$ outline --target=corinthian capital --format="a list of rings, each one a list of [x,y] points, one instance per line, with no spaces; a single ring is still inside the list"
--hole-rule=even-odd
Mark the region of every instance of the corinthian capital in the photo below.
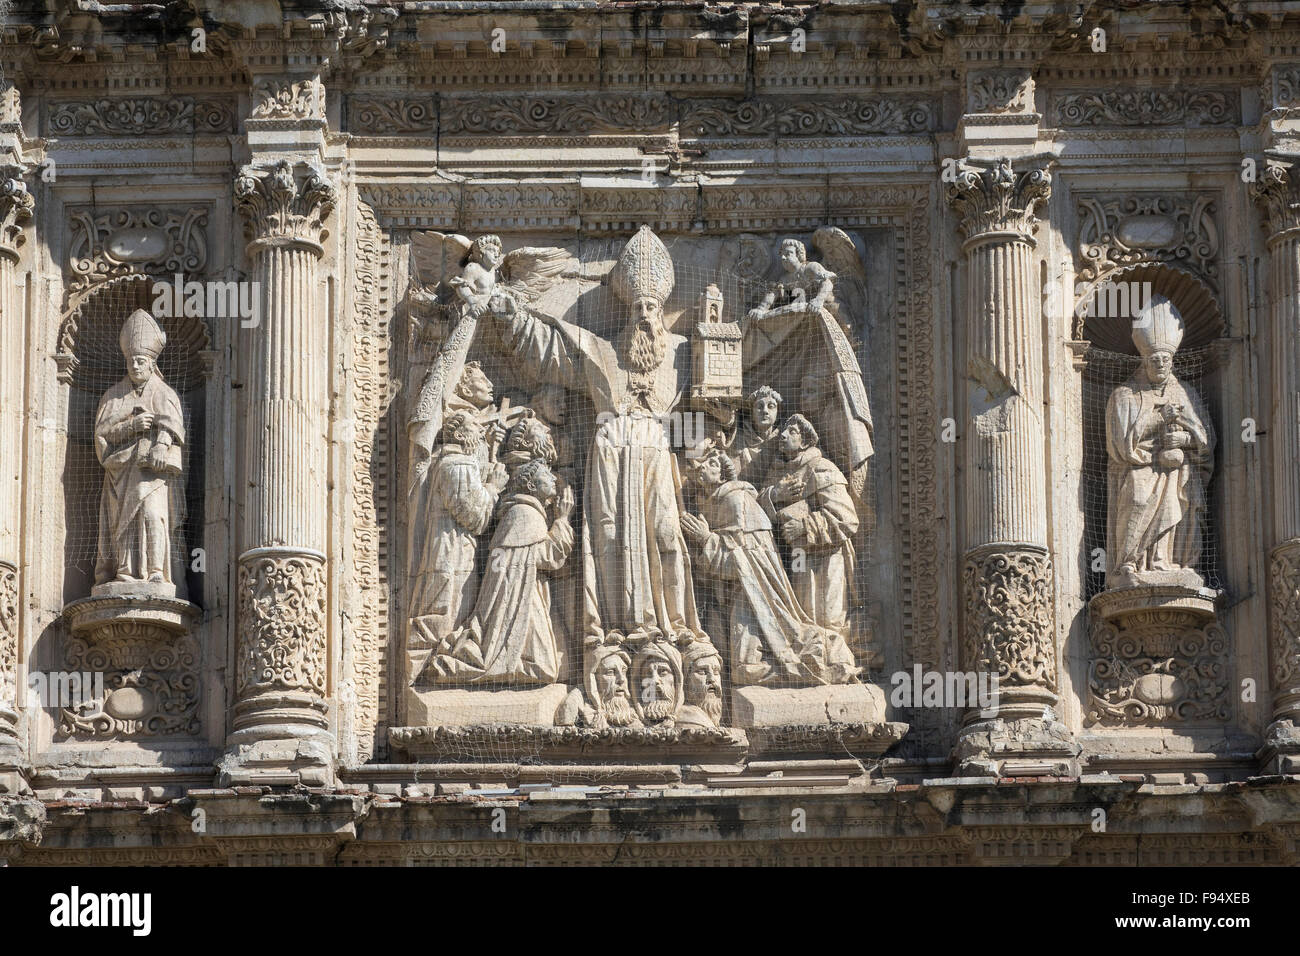
[[[321,172],[306,164],[300,164],[298,170],[286,159],[269,166],[245,166],[237,178],[234,190],[236,202],[245,219],[245,233],[251,248],[266,245],[298,244],[311,249],[319,254],[323,251],[321,244],[329,232],[323,227],[335,205],[337,192]]]
[[[17,165],[0,166],[0,254],[17,259],[17,249],[24,242],[23,229],[32,221],[34,201],[22,178],[23,170]]]
[[[968,240],[992,234],[1009,234],[1030,241],[1038,226],[1033,207],[1050,197],[1051,177],[1048,171],[1049,161],[1035,160],[1018,174],[1008,158],[991,161],[966,159],[958,164],[956,179],[946,190],[946,198],[959,214],[962,234]]]
[[[1251,196],[1265,210],[1269,233],[1275,236],[1300,227],[1300,178],[1297,174],[1293,163],[1275,159],[1267,159],[1257,182],[1251,188]]]

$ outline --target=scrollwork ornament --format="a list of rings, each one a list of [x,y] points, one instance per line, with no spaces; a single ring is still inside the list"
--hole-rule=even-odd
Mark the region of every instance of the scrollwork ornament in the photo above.
[[[0,564],[0,706],[13,704],[16,699],[17,639],[18,586],[16,569],[6,564]]]
[[[1300,539],[1287,542],[1272,552],[1270,567],[1270,623],[1272,638],[1273,675],[1275,687],[1282,690],[1300,688]]]
[[[322,562],[314,556],[302,554],[260,555],[241,562],[239,569],[239,618],[245,630],[242,637],[238,681],[240,696],[272,688],[312,692],[323,697],[325,693],[325,633],[326,579]]]
[[[964,160],[959,163],[955,181],[947,187],[946,198],[960,216],[959,228],[968,240],[990,233],[1013,233],[1027,241],[1031,240],[1038,224],[1034,211],[1036,204],[1047,201],[1051,191],[1051,176],[1045,164],[1034,165],[1017,174],[1009,159],[1004,158],[987,165]]]
[[[998,546],[992,549],[978,549],[967,556],[964,569],[966,665],[974,670],[996,673],[1002,686],[1039,686],[1055,691],[1056,661],[1052,588],[1053,566],[1045,551]]]
[[[1078,278],[1083,281],[1091,281],[1114,269],[1143,262],[1181,262],[1193,267],[1197,273],[1213,281],[1218,275],[1218,258],[1221,244],[1217,222],[1218,208],[1214,195],[1138,194],[1117,195],[1081,195],[1078,201],[1080,266]]]
[[[194,734],[200,730],[199,704],[198,645],[189,635],[160,643],[154,635],[133,631],[130,624],[117,626],[106,642],[69,638],[66,651],[68,668],[73,673],[103,674],[104,700],[91,700],[78,707],[61,707],[59,714],[59,735],[66,737],[150,737]]]
[[[250,119],[324,119],[324,87],[317,78],[288,82],[278,78],[260,80],[254,85],[252,93],[253,106],[250,113]]]
[[[208,210],[204,205],[187,209],[78,207],[69,210],[69,226],[68,267],[72,274],[70,289],[75,293],[106,280],[133,274],[193,274],[202,272],[208,264],[207,234]],[[126,236],[131,242],[118,242]]]
[[[245,218],[245,235],[250,242],[279,240],[305,243],[319,251],[321,242],[329,235],[323,225],[335,207],[337,192],[320,171],[306,165],[302,178],[295,175],[294,167],[285,159],[269,167],[245,166],[236,180],[234,190],[236,203]]]

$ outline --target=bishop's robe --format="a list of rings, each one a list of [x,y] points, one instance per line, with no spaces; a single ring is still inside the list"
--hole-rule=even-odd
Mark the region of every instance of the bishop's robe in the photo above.
[[[171,534],[184,520],[183,490],[175,479],[181,474],[185,430],[180,399],[156,371],[138,388],[126,376],[102,396],[95,419],[94,441],[97,458],[105,471],[100,506],[96,584],[125,579],[147,580],[151,575],[161,574],[163,582],[173,583],[171,564]],[[166,433],[170,438],[163,471],[155,470],[147,460],[153,446]],[[142,412],[154,415],[153,429],[144,434],[131,434],[131,419]]]
[[[1132,565],[1134,571],[1195,570],[1200,557],[1205,506],[1205,487],[1210,475],[1215,438],[1208,414],[1199,395],[1172,376],[1163,387],[1150,384],[1142,370],[1116,389],[1108,401],[1106,420],[1107,445],[1109,454],[1107,551],[1112,572],[1125,565]],[[1157,460],[1158,438],[1164,427],[1160,409],[1169,404],[1182,406],[1184,418],[1179,427],[1192,436],[1192,445],[1183,449],[1183,463],[1175,468],[1162,467]]]
[[[682,634],[703,635],[695,606],[690,563],[679,521],[680,474],[664,423],[681,402],[689,383],[689,347],[685,337],[669,334],[666,356],[657,369],[643,375],[623,366],[614,344],[564,319],[542,320],[521,310],[504,320],[500,328],[504,342],[547,382],[585,393],[596,408],[598,427],[588,455],[583,503],[584,633],[586,640],[603,640],[610,631],[652,639],[678,639]]]

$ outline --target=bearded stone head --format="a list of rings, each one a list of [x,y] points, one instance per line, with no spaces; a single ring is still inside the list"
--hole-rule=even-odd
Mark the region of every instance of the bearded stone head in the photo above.
[[[722,696],[722,660],[716,649],[706,642],[697,642],[686,649],[684,657],[685,681],[685,704],[701,709],[715,726],[720,725],[723,705]]]
[[[655,642],[644,648],[637,656],[632,668],[635,699],[635,705],[645,721],[651,724],[659,723],[674,718],[682,702],[682,691],[680,655],[667,643]]]
[[[453,412],[444,419],[442,430],[442,439],[446,443],[460,446],[466,454],[474,454],[482,443],[483,437],[483,427],[469,412]]]
[[[616,648],[600,650],[589,676],[589,689],[605,719],[611,726],[623,727],[635,724],[638,720],[629,696],[628,673],[629,660],[626,653]]]

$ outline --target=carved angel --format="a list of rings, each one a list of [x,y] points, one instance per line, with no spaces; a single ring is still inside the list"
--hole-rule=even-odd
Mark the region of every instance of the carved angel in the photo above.
[[[490,307],[502,314],[512,314],[516,307],[532,302],[550,287],[563,272],[569,255],[562,249],[545,247],[522,247],[503,255],[500,237],[486,234],[473,241],[462,235],[430,231],[412,233],[413,264],[417,281],[424,289],[412,291],[413,297],[425,301],[438,300],[444,287],[454,290],[463,307],[478,316]]]

